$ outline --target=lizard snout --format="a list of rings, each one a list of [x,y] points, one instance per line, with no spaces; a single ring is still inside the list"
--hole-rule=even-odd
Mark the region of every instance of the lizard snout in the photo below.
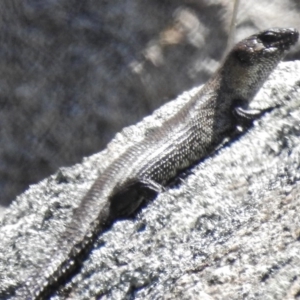
[[[273,47],[286,50],[287,49],[298,41],[299,36],[299,32],[294,28],[272,28],[270,29],[265,31],[261,33],[258,37],[266,48],[270,48]]]

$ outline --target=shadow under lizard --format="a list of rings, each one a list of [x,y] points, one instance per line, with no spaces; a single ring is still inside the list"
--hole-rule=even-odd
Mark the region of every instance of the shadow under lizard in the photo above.
[[[55,292],[61,283],[70,279],[75,267],[80,263],[80,259],[89,251],[98,236],[116,220],[132,215],[145,202],[151,200],[173,179],[183,170],[211,154],[222,142],[224,138],[232,136],[240,122],[256,119],[265,112],[247,109],[248,105],[283,56],[285,51],[297,42],[299,34],[296,29],[273,28],[248,37],[234,46],[225,59],[223,63],[213,76],[196,95],[191,98],[179,111],[144,137],[144,139],[131,147],[110,165],[104,171],[96,180],[81,202],[58,242],[59,247],[52,250],[52,257],[48,264],[44,265],[17,290],[14,299],[43,299]]]

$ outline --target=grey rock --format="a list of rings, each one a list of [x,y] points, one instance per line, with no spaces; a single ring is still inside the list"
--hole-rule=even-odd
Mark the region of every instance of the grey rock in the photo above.
[[[132,220],[117,221],[105,234],[101,235],[80,271],[62,290],[69,294],[54,294],[53,299],[164,299],[295,299],[300,293],[299,273],[300,263],[299,254],[300,232],[300,195],[299,191],[300,169],[300,62],[280,64],[252,103],[252,107],[280,106],[256,122],[251,130],[235,141],[231,141],[214,155],[193,168],[190,175],[182,179],[180,183],[161,194]],[[31,187],[12,204],[5,215],[0,228],[0,299],[9,299],[14,289],[28,277],[55,247],[60,251],[56,242],[66,223],[70,220],[72,212],[101,170],[148,130],[157,124],[161,118],[168,118],[197,88],[164,106],[136,125],[125,129],[117,135],[104,151],[85,159],[83,163],[70,168],[62,168],[54,175]]]

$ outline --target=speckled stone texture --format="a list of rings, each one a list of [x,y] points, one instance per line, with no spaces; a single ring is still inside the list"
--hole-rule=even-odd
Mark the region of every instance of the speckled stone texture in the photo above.
[[[181,183],[161,194],[132,220],[117,221],[107,232],[100,236],[80,271],[61,291],[67,291],[69,298],[64,293],[55,293],[51,299],[225,299],[298,299],[300,295],[300,84],[300,62],[280,64],[252,103],[252,108],[263,108],[276,105],[280,106],[254,123],[254,127],[238,139],[231,142],[212,157],[195,166]],[[196,90],[192,90],[160,109],[137,125],[125,129],[117,135],[104,151],[88,158],[71,168],[63,168],[54,175],[32,187],[15,201],[0,224],[0,299],[10,299],[15,288],[25,280],[42,261],[50,260],[59,235],[64,229],[64,224],[71,218],[73,210],[101,170],[161,119],[170,116]]]

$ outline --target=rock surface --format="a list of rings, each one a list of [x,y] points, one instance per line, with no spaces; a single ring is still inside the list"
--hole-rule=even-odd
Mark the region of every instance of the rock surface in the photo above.
[[[280,64],[252,103],[251,107],[281,106],[258,120],[248,132],[193,168],[190,175],[178,185],[161,194],[132,220],[117,221],[107,232],[100,236],[80,271],[67,286],[70,299],[169,299],[298,299],[300,294],[300,184],[300,61]],[[25,280],[41,262],[50,258],[58,236],[64,229],[64,225],[72,216],[73,211],[100,171],[148,129],[157,125],[161,119],[169,116],[193,93],[195,89],[163,107],[137,125],[125,129],[100,153],[85,159],[83,163],[70,168],[62,168],[54,175],[33,186],[16,200],[7,211],[0,228],[0,299],[9,299],[15,288]],[[68,299],[62,294],[55,294],[51,299]]]

